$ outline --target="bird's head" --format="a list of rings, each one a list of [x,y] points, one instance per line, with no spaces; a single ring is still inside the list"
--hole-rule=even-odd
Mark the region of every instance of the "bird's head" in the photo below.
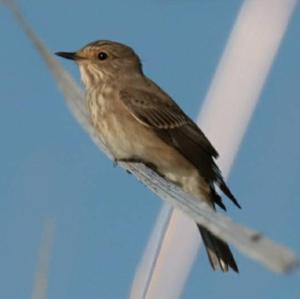
[[[60,52],[54,53],[57,55],[67,59],[74,60],[79,66],[82,79],[87,89],[95,84],[103,83],[109,80],[113,80],[119,78],[119,76],[127,76],[135,74],[142,74],[142,69],[140,60],[136,53],[129,47],[123,44],[116,42],[104,40],[100,40],[88,44],[76,52]]]

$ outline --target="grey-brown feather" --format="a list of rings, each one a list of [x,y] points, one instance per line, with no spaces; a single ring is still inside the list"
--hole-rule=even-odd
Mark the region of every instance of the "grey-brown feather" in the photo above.
[[[158,87],[150,81],[148,84],[148,90],[133,88],[127,88],[120,91],[120,98],[123,103],[131,114],[141,123],[146,126],[153,128],[158,136],[166,143],[175,148],[189,161],[196,167],[199,173],[205,180],[210,187],[210,196],[212,208],[216,205],[226,210],[221,197],[218,194],[215,189],[215,184],[218,184],[221,189],[239,208],[240,206],[225,183],[219,169],[213,159],[218,157],[218,154],[205,135],[200,129],[180,108],[172,99],[163,92],[157,93]],[[238,273],[238,268],[228,245],[198,224],[198,226],[206,248],[209,259],[213,269],[220,268],[223,272],[227,272],[229,267]],[[151,92],[151,87],[154,85],[156,92]]]
[[[150,91],[137,88],[127,88],[120,90],[120,98],[132,115],[145,125],[164,131],[177,132],[181,132],[187,137],[207,151],[208,154],[215,158],[219,155],[212,145],[200,129],[181,109],[171,98],[164,93],[161,93],[159,97],[156,93],[152,92],[150,87]],[[174,129],[180,129],[178,130],[172,130]]]
[[[203,226],[197,225],[202,237],[207,253],[211,265],[214,270],[220,268],[223,272],[227,272],[229,267],[236,272],[239,272],[239,270],[232,253],[228,245],[223,241],[211,233],[205,228]]]
[[[147,86],[147,90],[130,87],[125,88],[120,91],[120,99],[131,114],[140,122],[146,126],[153,128],[158,136],[166,143],[171,146],[176,148],[179,152],[197,168],[201,176],[214,188],[214,183],[218,184],[220,188],[228,198],[232,200],[235,205],[240,208],[239,204],[225,183],[220,171],[213,159],[218,157],[218,153],[201,130],[180,108],[169,96],[159,89],[153,82],[149,80]],[[212,197],[216,199],[216,203],[219,204],[219,197]],[[151,92],[151,89],[155,89],[156,92]]]

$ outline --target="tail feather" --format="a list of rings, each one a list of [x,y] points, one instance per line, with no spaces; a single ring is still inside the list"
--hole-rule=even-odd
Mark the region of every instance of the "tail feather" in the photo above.
[[[237,207],[241,209],[241,206],[240,205],[233,194],[232,194],[230,190],[227,186],[223,179],[221,178],[219,182],[218,183],[219,186],[222,192],[234,203]]]
[[[207,229],[200,225],[197,225],[201,234],[208,256],[211,265],[214,270],[217,270],[219,267],[223,272],[227,272],[229,270],[229,266],[233,270],[238,273],[239,270],[232,253],[228,245],[223,241],[212,234]]]
[[[227,210],[226,207],[223,202],[221,197],[215,190],[214,186],[212,186],[210,187],[212,202],[213,202],[212,206],[215,210],[214,203],[215,205],[216,204],[225,211]]]

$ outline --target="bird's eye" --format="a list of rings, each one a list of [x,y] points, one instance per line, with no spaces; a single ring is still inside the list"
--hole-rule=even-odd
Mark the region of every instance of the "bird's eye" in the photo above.
[[[108,58],[108,57],[107,53],[103,52],[100,52],[98,55],[99,60],[104,60]]]

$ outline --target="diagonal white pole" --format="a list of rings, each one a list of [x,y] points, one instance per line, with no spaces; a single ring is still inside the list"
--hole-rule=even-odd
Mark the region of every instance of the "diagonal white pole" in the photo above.
[[[229,172],[258,100],[261,91],[287,26],[292,13],[296,6],[298,0],[245,0],[241,8],[209,90],[199,117],[198,123],[221,154],[218,163],[226,178]],[[156,298],[173,299],[179,298],[198,252],[200,242],[199,235],[194,223],[179,211],[173,211],[168,205],[164,204],[134,279],[130,295],[130,299],[152,299]]]

